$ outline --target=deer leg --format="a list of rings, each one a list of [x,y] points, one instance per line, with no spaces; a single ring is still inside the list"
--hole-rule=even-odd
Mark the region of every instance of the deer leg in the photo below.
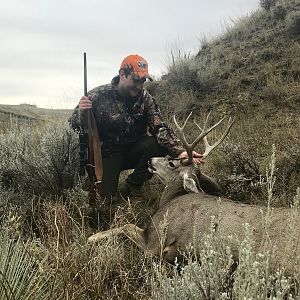
[[[125,234],[128,238],[134,242],[141,248],[145,251],[147,249],[144,234],[144,230],[133,224],[126,224],[124,226],[97,233],[89,237],[88,240],[89,243],[99,241],[107,237],[111,237],[116,236],[120,234]]]

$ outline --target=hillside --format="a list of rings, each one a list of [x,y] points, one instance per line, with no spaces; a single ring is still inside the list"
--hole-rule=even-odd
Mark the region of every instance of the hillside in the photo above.
[[[300,0],[291,0],[289,1],[263,1],[273,4],[267,9],[260,9],[247,17],[239,20],[227,29],[225,33],[212,41],[203,41],[201,48],[195,56],[183,55],[179,52],[172,55],[173,61],[162,80],[149,85],[148,89],[157,99],[166,118],[169,119],[174,112],[179,116],[185,117],[190,111],[194,111],[195,116],[202,116],[212,109],[214,122],[223,114],[233,116],[236,120],[235,124],[226,143],[209,159],[213,163],[204,166],[231,190],[230,194],[236,199],[251,198],[257,191],[252,187],[260,185],[261,175],[265,173],[272,150],[272,144],[276,149],[277,180],[276,188],[284,193],[292,194],[299,185],[300,165],[299,136],[300,124]],[[194,126],[188,131],[190,138],[194,138],[197,134]]]
[[[2,130],[6,128],[8,124],[20,124],[43,123],[46,121],[55,121],[56,119],[67,118],[71,114],[72,110],[50,109],[40,108],[34,105],[23,104],[17,105],[4,105],[0,104],[0,127]]]
[[[268,103],[268,107],[281,110],[299,111],[300,103],[300,20],[300,0],[294,0],[290,1],[279,1],[267,11],[260,10],[236,22],[233,26],[229,27],[223,35],[210,42],[203,41],[201,48],[195,56],[190,58],[179,53],[176,57],[173,53],[173,63],[162,81],[152,87],[156,95],[163,104],[175,110],[212,106],[224,109],[229,112],[240,113],[253,113],[257,107]]]

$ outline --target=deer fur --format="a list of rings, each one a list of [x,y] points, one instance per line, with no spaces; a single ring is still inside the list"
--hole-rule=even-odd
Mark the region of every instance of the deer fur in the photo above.
[[[248,223],[253,230],[256,252],[263,246],[263,238],[266,237],[263,232],[264,227],[262,213],[266,213],[266,207],[261,206],[238,203],[228,199],[212,195],[220,193],[220,189],[214,180],[201,173],[198,167],[194,166],[178,166],[174,175],[174,169],[169,177],[163,174],[166,187],[161,197],[158,210],[154,214],[148,226],[142,229],[133,224],[127,224],[122,227],[94,234],[87,241],[94,242],[113,235],[124,234],[145,251],[154,255],[163,255],[166,260],[172,263],[180,256],[180,250],[185,250],[187,245],[192,243],[194,234],[204,234],[209,232],[212,216],[220,216],[220,222],[216,225],[222,236],[234,235],[241,242],[244,237],[244,231],[243,224]],[[275,247],[276,264],[283,259],[285,245],[291,237],[295,239],[298,253],[299,253],[300,231],[300,217],[298,212],[294,233],[289,232],[290,208],[272,208],[270,216],[270,222],[267,231],[268,244]],[[158,174],[160,169],[169,164],[169,158],[152,158],[150,169]],[[166,237],[163,244],[158,232],[163,220],[167,216]],[[231,252],[237,254],[239,245],[234,244]]]
[[[222,192],[217,183],[210,177],[202,173],[199,167],[192,162],[188,164],[183,160],[166,157],[159,157],[150,159],[149,166],[149,171],[157,175],[166,186],[160,199],[159,207],[152,217],[148,225],[143,229],[133,224],[127,224],[121,227],[97,233],[88,238],[88,242],[95,242],[114,235],[124,234],[146,252],[163,257],[168,261],[172,263],[180,256],[181,250],[185,250],[187,245],[192,243],[194,234],[203,235],[209,232],[211,224],[212,216],[219,216],[219,223],[215,226],[222,236],[235,236],[239,242],[244,239],[244,229],[243,224],[248,223],[252,229],[255,243],[255,250],[259,251],[266,243],[274,247],[275,255],[274,265],[284,260],[285,246],[292,238],[295,243],[295,253],[299,253],[300,231],[300,216],[297,210],[294,232],[290,232],[291,208],[272,208],[269,218],[269,225],[265,233],[263,229],[265,225],[261,214],[266,214],[267,207],[238,203],[220,196]],[[159,228],[167,215],[167,222],[165,239],[162,243],[162,238],[159,234]],[[231,252],[235,254],[234,259],[238,259],[239,243],[233,243]],[[290,268],[294,267],[291,261]]]

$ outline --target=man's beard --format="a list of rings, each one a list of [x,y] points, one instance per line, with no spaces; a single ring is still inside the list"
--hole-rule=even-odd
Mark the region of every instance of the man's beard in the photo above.
[[[128,97],[133,98],[137,97],[142,91],[142,90],[134,88],[128,88],[130,89],[126,89],[122,92],[124,92],[124,96]]]

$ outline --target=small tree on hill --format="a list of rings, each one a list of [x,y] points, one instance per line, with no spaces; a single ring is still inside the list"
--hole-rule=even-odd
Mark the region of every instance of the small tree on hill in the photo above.
[[[268,11],[269,11],[272,6],[274,6],[277,0],[260,0],[260,6],[264,9]]]

